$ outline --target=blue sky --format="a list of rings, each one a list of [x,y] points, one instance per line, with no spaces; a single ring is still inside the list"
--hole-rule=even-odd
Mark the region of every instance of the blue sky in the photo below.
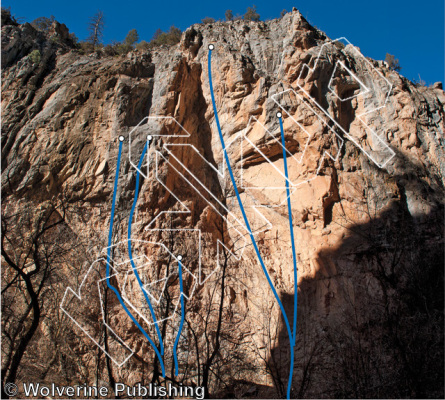
[[[130,29],[137,29],[141,39],[149,41],[157,28],[167,30],[172,24],[183,30],[205,17],[224,18],[225,10],[230,9],[236,14],[243,14],[248,6],[255,4],[262,19],[278,18],[283,9],[290,11],[294,6],[314,25],[328,34],[330,38],[346,37],[350,42],[359,47],[364,55],[376,59],[384,59],[386,53],[394,54],[399,60],[402,67],[401,74],[412,80],[418,80],[419,76],[428,84],[444,80],[444,0],[403,1],[399,0],[345,1],[340,0],[272,1],[241,0],[221,2],[210,1],[194,3],[186,0],[146,1],[78,0],[74,1],[54,0],[3,0],[2,7],[11,7],[12,14],[29,22],[38,17],[54,15],[58,21],[66,24],[81,40],[87,36],[88,18],[98,10],[102,10],[105,15],[104,43],[123,40]]]

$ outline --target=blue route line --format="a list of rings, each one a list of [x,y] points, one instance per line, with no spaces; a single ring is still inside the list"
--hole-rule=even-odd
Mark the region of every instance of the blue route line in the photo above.
[[[175,369],[175,376],[177,376],[179,372],[178,371],[177,347],[181,334],[184,321],[184,316],[185,312],[184,307],[183,283],[182,272],[182,264],[180,260],[178,260],[179,279],[180,289],[181,312],[181,319],[179,328],[176,339],[174,345],[173,350]]]
[[[140,330],[148,340],[151,345],[154,349],[160,361],[162,372],[163,377],[165,377],[165,369],[162,357],[157,347],[149,336],[128,309],[125,304],[120,294],[117,289],[110,284],[110,263],[111,253],[112,237],[115,207],[116,198],[119,176],[122,148],[122,143],[120,140],[119,146],[119,150],[117,162],[117,166],[115,178],[113,196],[111,213],[110,222],[110,226],[108,242],[107,256],[106,277],[107,281],[107,285],[116,295],[120,303],[126,312]]]
[[[294,288],[295,292],[294,299],[294,310],[293,329],[293,333],[294,347],[295,345],[296,338],[297,318],[297,302],[298,298],[297,293],[297,277],[298,279],[297,270],[297,264],[295,244],[293,226],[292,217],[292,213],[290,195],[289,182],[287,160],[286,149],[285,144],[284,131],[281,116],[279,119],[281,135],[281,139],[283,148],[283,157],[286,182],[287,201],[289,221],[290,233],[292,248],[293,259],[294,277]]]
[[[211,58],[212,50],[209,48],[208,59],[208,67],[209,83],[213,108],[219,135],[225,159],[238,202],[240,208],[255,251],[267,280],[280,307],[287,329],[290,342],[291,352],[291,360],[293,357],[293,353],[294,343],[293,336],[287,315],[280,299],[273,284],[265,266],[250,227],[238,190],[231,167],[230,161],[226,149],[224,140],[221,129],[216,106],[213,89],[211,67]],[[292,370],[291,372],[287,392],[287,398],[290,399],[290,393],[292,374]]]
[[[131,229],[134,212],[136,207],[139,188],[140,175],[140,171],[144,157],[148,147],[148,142],[146,142],[140,158],[137,170],[136,179],[136,183],[134,199],[131,211],[130,212],[128,227],[128,252],[130,259],[132,269],[135,275],[139,285],[143,293],[149,308],[152,317],[155,324],[156,329],[160,344],[161,350],[161,355],[165,354],[164,353],[164,347],[162,337],[153,307],[143,286],[142,282],[138,273],[132,256],[131,239]]]
[[[292,217],[292,213],[290,196],[289,181],[288,171],[286,150],[284,132],[283,125],[281,116],[279,118],[280,130],[281,134],[281,138],[283,150],[283,156],[284,168],[286,180],[286,188],[287,200],[289,223],[290,234],[292,247],[293,261],[294,275],[294,304],[293,327],[293,342],[291,354],[291,360],[289,378],[289,382],[288,393],[290,389],[290,385],[292,381],[294,365],[294,354],[293,347],[295,347],[296,341],[297,317],[297,304],[298,299],[297,286],[297,265],[295,245],[293,226]]]

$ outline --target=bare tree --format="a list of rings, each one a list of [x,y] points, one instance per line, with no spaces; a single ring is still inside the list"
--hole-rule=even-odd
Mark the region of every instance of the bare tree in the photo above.
[[[16,382],[18,371],[27,350],[45,316],[47,309],[46,303],[50,301],[56,290],[64,263],[66,258],[73,250],[72,234],[65,222],[66,208],[63,203],[55,204],[49,201],[42,204],[36,209],[30,204],[17,211],[9,213],[6,205],[2,211],[1,255],[5,263],[2,272],[2,344],[3,361],[2,366],[2,389],[5,382]],[[41,374],[46,377],[45,366]],[[57,360],[49,360],[50,365]]]
[[[104,25],[104,15],[102,11],[97,11],[97,13],[93,16],[90,19],[88,27],[89,35],[87,41],[92,44],[94,49],[101,43],[103,35]]]

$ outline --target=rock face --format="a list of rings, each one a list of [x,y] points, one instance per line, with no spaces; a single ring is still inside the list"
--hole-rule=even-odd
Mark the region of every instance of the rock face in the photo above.
[[[154,48],[150,53],[132,52],[125,57],[107,57],[100,53],[81,55],[70,42],[67,30],[57,24],[46,35],[27,24],[2,26],[2,213],[6,218],[29,207],[37,209],[48,202],[65,205],[65,219],[75,251],[63,265],[63,279],[51,288],[60,300],[69,285],[76,291],[92,263],[106,249],[120,134],[125,138],[118,185],[113,242],[114,269],[125,271],[128,221],[138,180],[139,189],[131,234],[135,252],[153,266],[137,265],[147,282],[164,280],[156,290],[166,289],[167,306],[156,304],[156,312],[171,317],[163,330],[167,376],[173,376],[172,348],[179,323],[179,282],[172,254],[184,254],[188,323],[180,347],[180,383],[206,385],[212,396],[243,397],[285,396],[290,357],[285,323],[248,236],[223,157],[209,88],[208,45],[213,43],[212,72],[215,101],[227,150],[259,251],[292,325],[294,285],[291,245],[279,121],[275,113],[282,112],[291,190],[290,197],[298,267],[298,308],[293,397],[443,397],[443,284],[444,114],[445,94],[440,85],[419,88],[378,61],[367,59],[353,45],[333,43],[295,11],[270,22],[220,22],[189,27],[177,46]],[[109,324],[135,354],[122,368],[111,367],[97,354],[94,344],[65,315],[63,335],[56,340],[73,348],[69,373],[62,373],[68,361],[48,362],[45,379],[74,384],[80,380],[129,383],[159,381],[160,370],[151,347],[112,295],[108,293]],[[102,315],[96,295],[75,307],[80,324],[104,340],[101,328],[90,324]],[[49,339],[55,326],[43,321],[24,363],[29,365]],[[115,284],[122,290],[131,287],[128,298],[140,308],[144,303],[135,280],[121,281],[117,273]],[[136,179],[137,166],[148,134],[153,136],[140,176]],[[24,367],[18,380],[27,381],[43,372]],[[167,244],[165,248],[141,244],[137,240]],[[38,48],[41,61],[33,63],[30,53]],[[126,353],[118,346],[113,354],[123,360]],[[217,249],[234,252],[233,257],[224,257]],[[147,330],[155,336],[154,326],[147,323]],[[98,275],[105,278],[104,263]],[[198,246],[197,231],[203,236]]]

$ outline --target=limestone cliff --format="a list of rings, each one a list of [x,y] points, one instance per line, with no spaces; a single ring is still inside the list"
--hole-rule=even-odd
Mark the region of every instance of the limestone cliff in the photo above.
[[[294,283],[280,128],[276,114],[281,111],[288,159],[293,222],[298,268],[298,316],[292,396],[306,397],[443,397],[443,235],[445,94],[442,89],[417,86],[381,62],[365,58],[354,45],[335,43],[294,11],[277,20],[262,22],[237,21],[195,25],[184,31],[180,44],[111,58],[100,52],[82,56],[70,40],[66,27],[56,24],[47,35],[27,24],[2,26],[2,227],[2,247],[18,265],[39,242],[34,230],[46,210],[53,210],[47,220],[63,218],[63,230],[52,234],[59,238],[57,268],[43,286],[40,324],[22,359],[16,382],[39,380],[63,384],[161,382],[160,367],[149,344],[110,292],[105,292],[105,316],[99,305],[96,276],[82,302],[71,297],[72,312],[98,342],[121,360],[134,351],[134,355],[118,369],[59,307],[68,286],[77,291],[95,259],[105,259],[120,136],[124,137],[113,237],[114,282],[141,309],[145,304],[134,280],[119,280],[130,258],[126,255],[128,222],[138,179],[139,185],[131,234],[135,254],[142,259],[137,266],[148,281],[164,282],[151,290],[165,299],[156,304],[156,311],[169,319],[160,324],[165,344],[166,376],[176,382],[207,386],[210,395],[221,397],[284,397],[289,371],[289,341],[282,315],[242,224],[241,214],[224,159],[211,100],[208,65],[208,46],[213,43],[212,70],[216,105],[228,153],[254,235],[267,270],[292,323]],[[178,277],[171,254],[184,256],[187,321],[180,348],[180,375],[173,375],[172,346],[179,324]],[[4,307],[26,309],[27,302],[19,303],[9,291],[21,282],[12,284],[4,294]],[[100,322],[104,318],[130,349],[112,343]],[[3,288],[16,275],[6,262],[2,272]],[[137,168],[148,134],[154,137],[137,175]],[[105,278],[106,261],[96,264],[98,277]],[[156,337],[154,326],[141,320],[149,333]],[[219,240],[233,256],[218,252]],[[164,243],[165,248],[145,244],[137,241]],[[32,50],[39,50],[39,61],[30,57]],[[12,329],[17,323],[4,319],[3,324]],[[13,348],[8,338],[2,337],[4,347]],[[35,259],[22,268],[37,267]],[[50,249],[48,237],[42,247]],[[24,321],[33,319],[29,310]]]

